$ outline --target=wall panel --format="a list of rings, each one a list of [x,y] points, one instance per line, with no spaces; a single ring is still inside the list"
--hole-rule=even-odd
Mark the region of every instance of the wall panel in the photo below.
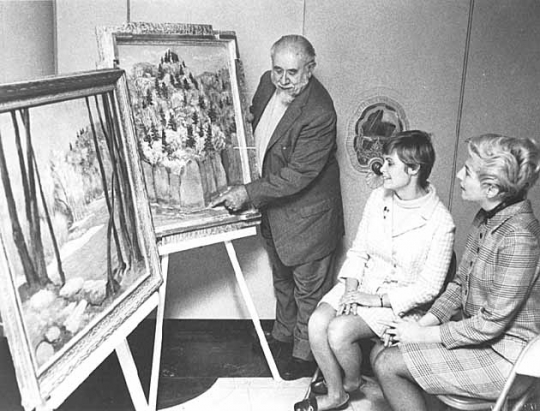
[[[58,73],[65,73],[92,70],[96,69],[96,65],[98,58],[97,44],[95,32],[95,27],[101,25],[116,25],[124,23],[127,17],[127,0],[99,0],[83,1],[55,0],[57,12],[57,57]]]
[[[438,157],[431,179],[443,201],[448,205],[454,147],[456,122],[468,12],[468,2],[429,1],[367,0],[356,2],[341,0],[326,2],[307,0],[305,35],[312,40],[318,52],[319,65],[317,73],[334,98],[338,113],[339,159],[341,167],[347,232],[345,245],[349,246],[355,234],[365,202],[371,191],[365,183],[365,174],[353,169],[345,148],[349,123],[357,107],[371,91],[378,90],[401,103],[409,120],[411,129],[418,128],[433,133],[435,146]]]
[[[52,0],[30,1],[21,1],[0,1],[0,48],[2,55],[0,59],[0,82],[5,83],[26,80],[54,74],[55,69],[54,62],[54,9]]]
[[[540,142],[540,25],[540,2],[533,0],[476,0],[473,15],[473,26],[466,84],[461,137],[458,146],[458,170],[465,161],[467,154],[465,139],[474,135],[490,132],[525,137],[533,137]],[[458,226],[456,249],[460,255],[464,247],[469,225],[478,209],[477,205],[461,200],[459,182],[454,189],[452,203],[452,211]],[[537,186],[530,194],[536,216],[540,217],[540,191]]]

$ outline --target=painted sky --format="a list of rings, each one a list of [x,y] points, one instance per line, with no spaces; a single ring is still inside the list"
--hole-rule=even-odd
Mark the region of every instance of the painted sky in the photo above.
[[[147,62],[157,65],[168,49],[176,53],[179,57],[180,61],[184,61],[187,66],[196,76],[206,71],[213,72],[228,66],[229,57],[227,47],[224,43],[194,44],[191,42],[183,44],[176,42],[174,44],[142,45],[133,44],[125,45],[118,45],[118,53],[120,61],[120,66],[128,71],[137,63]]]

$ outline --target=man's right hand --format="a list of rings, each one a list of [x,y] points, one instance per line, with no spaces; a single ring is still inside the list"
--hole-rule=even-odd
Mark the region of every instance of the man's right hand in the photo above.
[[[249,201],[249,197],[246,188],[242,184],[237,186],[233,186],[229,188],[224,192],[220,194],[217,198],[210,202],[209,207],[213,208],[219,205],[223,205],[229,210],[234,212],[242,210],[247,205]]]

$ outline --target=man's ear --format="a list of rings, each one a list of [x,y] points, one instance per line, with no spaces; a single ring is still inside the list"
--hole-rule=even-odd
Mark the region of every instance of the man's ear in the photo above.
[[[500,194],[500,192],[499,187],[493,184],[489,184],[486,188],[486,195],[488,199],[493,200],[491,199],[496,199]]]
[[[310,79],[316,66],[316,62],[315,61],[310,61],[306,66],[308,79],[309,77]]]

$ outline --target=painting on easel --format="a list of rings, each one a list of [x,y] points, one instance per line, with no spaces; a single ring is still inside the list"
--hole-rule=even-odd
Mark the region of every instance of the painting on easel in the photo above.
[[[0,86],[0,307],[24,406],[29,409],[41,406],[56,388],[69,378],[96,350],[100,349],[157,289],[162,282],[151,218],[143,184],[124,71],[112,69]]]
[[[244,99],[243,78],[234,32],[215,32],[209,25],[130,23],[119,27],[97,27],[97,34],[100,57],[99,65],[105,67],[118,66],[126,71],[146,184],[157,236],[165,232],[184,232],[259,217],[255,211],[233,216],[223,208],[213,209],[207,207],[210,201],[228,186],[250,182],[256,171],[251,128],[246,125],[247,108]]]

